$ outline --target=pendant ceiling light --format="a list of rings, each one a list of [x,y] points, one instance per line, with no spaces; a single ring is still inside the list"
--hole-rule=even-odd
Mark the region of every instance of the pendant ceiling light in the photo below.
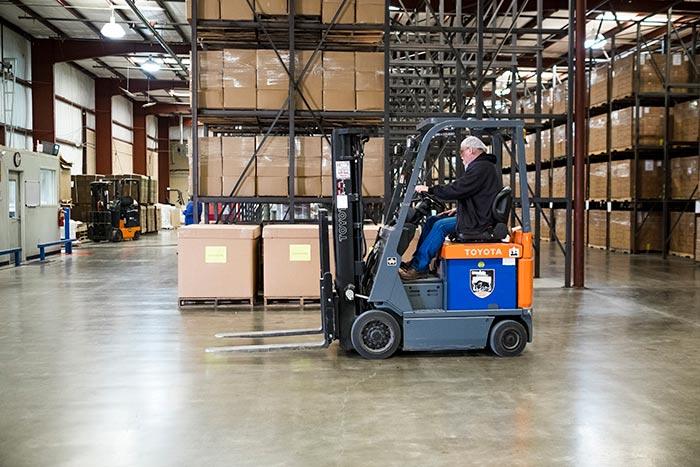
[[[156,72],[160,70],[160,65],[150,57],[148,59],[141,64],[141,69],[147,72],[152,73]]]
[[[110,21],[103,26],[100,31],[106,37],[112,39],[117,39],[121,38],[125,35],[125,31],[121,25],[116,23],[113,9],[110,16]]]

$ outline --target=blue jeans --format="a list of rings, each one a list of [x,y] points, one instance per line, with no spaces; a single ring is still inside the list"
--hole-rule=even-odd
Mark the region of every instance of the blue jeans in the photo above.
[[[426,272],[432,259],[439,251],[448,233],[456,229],[457,220],[456,216],[446,216],[431,216],[426,222],[422,230],[418,243],[418,247],[410,264],[412,268],[420,272]]]

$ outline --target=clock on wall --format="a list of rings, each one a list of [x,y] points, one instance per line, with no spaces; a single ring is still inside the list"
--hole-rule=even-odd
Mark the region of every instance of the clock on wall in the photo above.
[[[20,152],[15,152],[13,158],[13,162],[15,167],[19,167],[21,163],[22,157]]]

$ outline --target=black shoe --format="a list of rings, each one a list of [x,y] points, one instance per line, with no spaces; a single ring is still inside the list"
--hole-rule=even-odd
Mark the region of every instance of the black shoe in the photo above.
[[[409,268],[405,270],[399,269],[399,274],[402,280],[409,281],[421,279],[427,277],[428,275],[427,271],[422,272],[415,270],[417,269]]]
[[[402,261],[400,265],[400,269],[407,270],[407,269],[411,268],[410,263],[404,262]]]

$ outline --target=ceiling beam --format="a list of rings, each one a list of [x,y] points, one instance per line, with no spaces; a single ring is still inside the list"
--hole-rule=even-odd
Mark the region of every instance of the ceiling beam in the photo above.
[[[60,62],[80,60],[115,55],[124,55],[136,53],[150,53],[157,54],[162,52],[162,47],[156,43],[148,43],[140,41],[108,41],[76,39],[36,39],[34,42],[39,46],[49,48],[53,50],[53,55],[56,62]],[[171,45],[171,47],[176,53],[185,54],[190,53],[190,46],[183,44]]]
[[[187,42],[188,40],[186,35],[183,30],[175,19],[171,12],[165,3],[161,0],[155,0],[156,4],[162,9],[164,14],[169,22],[171,23],[183,42]]]

